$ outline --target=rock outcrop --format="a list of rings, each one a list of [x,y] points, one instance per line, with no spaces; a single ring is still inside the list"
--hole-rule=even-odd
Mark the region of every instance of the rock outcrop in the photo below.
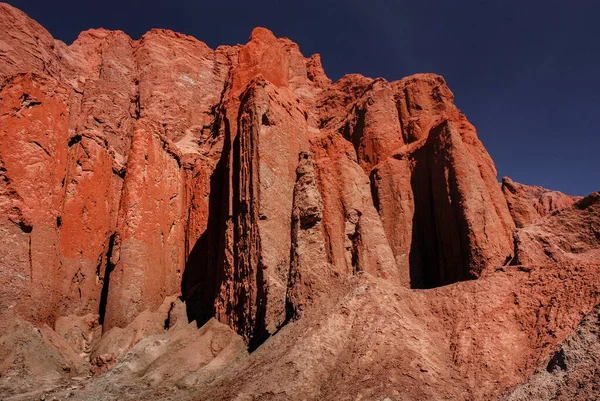
[[[506,199],[509,209],[517,227],[521,228],[536,221],[550,213],[564,208],[569,206],[582,198],[580,197],[566,195],[560,192],[550,190],[537,186],[529,186],[517,183],[513,181],[508,177],[503,177],[502,182],[502,190]]]
[[[596,306],[592,312],[585,316],[572,335],[563,342],[547,361],[537,368],[535,374],[526,382],[521,384],[501,399],[504,401],[523,401],[535,399],[542,400],[579,400],[583,401],[596,399],[600,391],[600,306]]]
[[[298,45],[263,28],[254,29],[247,44],[212,48],[192,37],[156,28],[135,41],[122,32],[97,29],[84,32],[71,44],[66,46],[16,8],[0,3],[0,255],[0,391],[14,397],[43,397],[43,391],[82,400],[101,393],[105,399],[159,399],[171,397],[202,399],[494,399],[525,380],[599,301],[600,211],[598,192],[581,199],[504,180],[499,186],[495,165],[441,75],[418,74],[393,82],[350,74],[333,83],[324,73],[319,54],[304,58]],[[28,375],[41,378],[39,389]]]
[[[550,262],[569,263],[581,263],[600,262],[600,192],[596,192],[576,202],[571,206],[557,211],[536,222],[516,231],[514,235],[515,239],[515,264],[545,264]]]
[[[487,264],[501,264],[512,256],[511,234],[514,224],[496,180],[496,171],[492,161],[477,136],[474,128],[453,104],[453,95],[441,77],[430,74],[420,74],[394,83],[396,105],[402,129],[404,145],[395,150],[393,155],[375,167],[371,172],[374,199],[406,284],[416,288],[431,287],[478,277]]]
[[[69,136],[68,129],[68,91],[50,77],[31,73],[24,73],[8,77],[0,93],[2,100],[0,107],[0,135],[1,140],[0,161],[1,183],[0,202],[3,219],[0,225],[2,232],[2,294],[0,302],[2,310],[15,309],[25,319],[35,323],[52,323],[55,317],[56,308],[51,301],[57,292],[54,284],[60,263],[58,247],[60,236],[61,214],[67,166]],[[77,273],[69,279],[78,280]]]

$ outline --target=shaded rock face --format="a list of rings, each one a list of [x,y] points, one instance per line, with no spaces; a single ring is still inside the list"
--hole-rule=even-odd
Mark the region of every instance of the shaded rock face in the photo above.
[[[304,399],[401,397],[393,388],[411,388],[409,399],[492,399],[527,376],[600,300],[597,279],[600,243],[598,193],[580,199],[505,179],[499,186],[495,167],[472,125],[454,104],[454,97],[442,76],[421,73],[393,82],[351,74],[332,84],[325,74],[318,54],[305,59],[296,43],[256,27],[247,44],[211,49],[197,39],[165,30],[152,30],[136,41],[122,32],[100,29],[83,32],[71,46],[55,40],[43,28],[10,5],[0,4],[0,240],[0,317],[10,315],[2,345],[20,344],[30,336],[52,380],[66,380],[61,363],[78,374],[87,368],[106,379],[82,390],[81,396],[103,392],[102,384],[124,381],[117,388],[127,392],[141,381],[155,386],[168,377],[172,390],[200,388],[196,398],[227,399],[237,394]],[[2,369],[16,373],[39,367],[26,364],[11,370],[21,360],[0,347]],[[183,370],[174,374],[170,353],[174,353]],[[163,398],[164,387],[145,398]],[[36,358],[19,347],[28,363]]]

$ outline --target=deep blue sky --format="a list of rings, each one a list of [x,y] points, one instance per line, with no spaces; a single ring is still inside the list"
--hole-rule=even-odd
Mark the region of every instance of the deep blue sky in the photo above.
[[[320,52],[327,75],[335,80],[347,73],[356,73],[393,80],[418,72],[434,72],[444,75],[455,96],[457,105],[477,128],[480,137],[495,161],[500,177],[507,175],[520,182],[539,185],[576,195],[583,195],[600,189],[600,40],[600,2],[591,0],[476,0],[403,1],[381,0],[213,1],[148,0],[144,1],[14,0],[9,3],[23,10],[49,30],[57,38],[71,44],[81,30],[98,27],[123,30],[136,39],[152,27],[166,28],[195,36],[213,48],[221,44],[245,43],[254,26],[268,27],[278,36],[287,36],[299,44],[304,55]]]

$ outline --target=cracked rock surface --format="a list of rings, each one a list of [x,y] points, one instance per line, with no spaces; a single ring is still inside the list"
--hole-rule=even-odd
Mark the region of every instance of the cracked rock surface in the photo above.
[[[305,57],[298,45],[263,28],[254,28],[247,43],[212,49],[196,38],[156,28],[135,41],[121,31],[85,30],[70,46],[55,39],[44,28],[10,5],[0,4],[0,399],[7,400],[52,399],[107,400],[170,399],[252,400],[391,399],[513,400],[582,399],[598,396],[597,367],[596,305],[600,303],[600,193],[581,198],[503,179],[500,185],[494,163],[465,115],[459,110],[443,77],[432,73],[418,74],[393,82],[350,74],[333,83],[325,74],[319,54]]]

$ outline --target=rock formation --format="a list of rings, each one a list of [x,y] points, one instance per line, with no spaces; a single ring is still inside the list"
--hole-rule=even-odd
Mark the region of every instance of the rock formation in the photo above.
[[[502,190],[505,196],[509,209],[517,227],[521,228],[536,221],[542,217],[552,212],[568,207],[582,198],[563,194],[557,191],[548,190],[538,186],[529,186],[517,183],[513,181],[508,177],[502,178]]]
[[[296,44],[263,28],[254,29],[247,44],[211,49],[197,39],[165,30],[152,30],[135,41],[122,32],[97,29],[84,32],[70,46],[54,39],[44,28],[8,4],[0,4],[0,318],[0,392],[19,400],[48,393],[83,400],[102,393],[104,399],[159,399],[171,397],[198,399],[495,399],[528,378],[600,300],[600,210],[598,192],[581,199],[505,180],[499,185],[494,163],[440,75],[420,73],[394,82],[352,74],[332,83],[324,73],[319,54],[305,58]]]
[[[543,264],[551,262],[569,263],[581,263],[600,262],[600,216],[598,212],[600,208],[600,192],[595,192],[580,200],[569,207],[555,212],[533,224],[515,232],[515,264]]]
[[[538,399],[569,400],[591,400],[597,398],[600,391],[600,306],[596,306],[593,311],[588,314],[577,327],[573,334],[562,343],[551,357],[537,368],[535,374],[525,382],[501,399],[507,401],[516,401]]]

